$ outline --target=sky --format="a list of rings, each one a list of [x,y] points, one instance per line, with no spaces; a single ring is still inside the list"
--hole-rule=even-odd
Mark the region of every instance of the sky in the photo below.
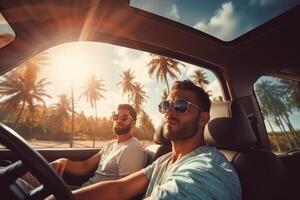
[[[267,21],[300,3],[300,0],[234,0],[230,1],[218,0],[190,0],[186,1],[182,0],[156,0],[152,1],[142,0],[131,0],[130,2],[131,6],[166,17],[207,33],[225,41],[230,41],[242,35],[252,29],[266,22]]]
[[[4,47],[5,46],[14,40],[15,36],[15,34],[11,27],[10,27],[5,19],[1,13],[0,12],[0,48]],[[9,35],[12,37],[7,37],[7,35]],[[5,37],[1,37],[1,36],[5,35]]]
[[[11,27],[10,27],[5,19],[1,13],[0,14],[0,35],[6,34],[10,34],[15,35],[15,34]]]
[[[98,79],[102,79],[105,86],[103,87],[108,91],[104,93],[105,98],[98,102],[98,117],[110,117],[112,113],[119,103],[127,103],[127,95],[122,96],[122,92],[116,84],[121,81],[121,72],[130,68],[135,77],[134,81],[142,84],[148,97],[147,102],[143,105],[145,110],[150,116],[155,126],[161,122],[162,116],[158,111],[157,107],[161,100],[162,91],[167,86],[156,80],[155,73],[151,78],[148,74],[148,69],[147,65],[151,59],[149,53],[103,43],[93,42],[76,42],[60,45],[52,48],[46,51],[49,57],[48,63],[40,67],[40,76],[48,79],[51,83],[45,89],[49,91],[52,98],[46,100],[48,105],[54,104],[59,101],[57,95],[64,94],[70,94],[72,85],[77,104],[76,105],[76,111],[79,112],[82,110],[88,115],[94,115],[94,110],[84,97],[79,98],[84,89],[84,85],[87,79],[91,74],[95,74]],[[204,69],[208,80],[212,83],[207,88],[212,91],[212,97],[223,96],[221,88],[218,81],[213,73]],[[187,63],[182,63],[187,67],[181,68],[182,74],[177,77],[180,80],[189,78],[198,67]],[[173,81],[169,76],[169,84],[172,85]]]

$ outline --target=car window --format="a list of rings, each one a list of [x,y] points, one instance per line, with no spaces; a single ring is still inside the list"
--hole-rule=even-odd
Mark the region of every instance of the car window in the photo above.
[[[74,42],[60,45],[47,50],[39,54],[12,70],[1,76],[0,81],[0,94],[1,98],[0,111],[0,120],[15,130],[36,148],[99,147],[115,138],[112,129],[113,123],[111,117],[119,103],[129,103],[135,108],[138,114],[138,119],[136,125],[135,136],[146,146],[151,144],[155,128],[162,122],[162,116],[158,110],[158,105],[162,99],[166,99],[173,82],[177,79],[190,79],[210,93],[211,100],[216,102],[223,101],[223,93],[218,80],[214,73],[204,68],[170,58],[150,53],[103,43],[91,42]]]
[[[300,84],[299,82],[286,79],[267,76],[263,76],[255,84],[254,88],[261,110],[263,116],[269,139],[271,144],[271,148],[273,152],[280,153],[291,151],[300,148]]]
[[[293,7],[298,5],[300,1],[272,1],[268,0],[230,1],[210,1],[208,4],[206,1],[190,0],[188,4],[184,1],[180,0],[160,0],[155,1],[143,0],[130,0],[130,6],[161,16],[186,25],[211,35],[224,41],[231,41],[250,31],[269,20]]]

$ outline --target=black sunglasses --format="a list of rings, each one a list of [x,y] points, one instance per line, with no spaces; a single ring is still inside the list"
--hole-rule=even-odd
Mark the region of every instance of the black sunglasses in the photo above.
[[[171,105],[172,107],[175,111],[176,112],[180,114],[184,114],[188,112],[190,104],[191,105],[195,107],[200,110],[201,110],[200,107],[184,99],[180,99],[178,100],[173,101],[169,100],[163,101],[159,104],[158,108],[160,113],[164,114],[165,113],[166,113],[168,109],[169,109]]]
[[[129,115],[121,115],[115,114],[113,115],[112,116],[112,120],[115,121],[119,120],[120,118],[121,121],[125,121],[129,119],[133,120],[133,118]]]

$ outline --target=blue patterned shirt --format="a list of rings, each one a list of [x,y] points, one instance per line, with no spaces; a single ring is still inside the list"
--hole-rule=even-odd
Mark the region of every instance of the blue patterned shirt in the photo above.
[[[173,200],[191,200],[195,199],[214,200],[241,200],[241,192],[240,183],[236,172],[228,160],[216,148],[207,146],[201,146],[173,163],[171,165],[172,153],[167,154],[161,157],[151,165],[143,169],[145,174],[149,178],[149,183],[145,198],[150,196],[154,200],[166,200],[164,199]]]

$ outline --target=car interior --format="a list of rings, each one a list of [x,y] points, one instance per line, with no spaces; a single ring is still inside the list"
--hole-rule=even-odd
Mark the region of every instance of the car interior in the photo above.
[[[4,74],[37,54],[57,45],[77,41],[89,41],[106,43],[148,52],[172,58],[199,66],[204,66],[214,72],[223,88],[224,102],[213,102],[210,112],[210,120],[206,126],[204,135],[206,143],[219,149],[232,164],[237,171],[241,184],[243,200],[278,199],[300,199],[298,185],[300,178],[300,149],[296,148],[290,151],[279,153],[273,152],[261,108],[254,90],[254,84],[261,76],[269,76],[283,78],[297,82],[299,92],[300,80],[300,27],[296,24],[300,16],[300,1],[294,1],[296,5],[253,29],[230,41],[224,41],[206,33],[158,15],[131,6],[129,0],[63,0],[41,1],[15,0],[0,0],[0,12],[15,32],[15,39],[5,46],[0,48],[0,73]],[[73,199],[71,192],[67,189],[66,184],[79,185],[88,179],[90,175],[83,177],[76,177],[65,174],[63,178],[59,177],[46,163],[62,157],[74,160],[83,160],[98,152],[99,148],[34,149],[12,129],[1,123],[0,128],[0,143],[7,147],[0,149],[0,165],[5,167],[0,169],[0,186],[7,190],[8,199],[42,199],[52,193],[59,199]],[[148,165],[164,154],[172,150],[170,142],[163,137],[162,125],[158,125],[153,138],[154,143],[146,147]],[[30,169],[45,185],[36,189],[26,196],[14,182],[19,177]]]

